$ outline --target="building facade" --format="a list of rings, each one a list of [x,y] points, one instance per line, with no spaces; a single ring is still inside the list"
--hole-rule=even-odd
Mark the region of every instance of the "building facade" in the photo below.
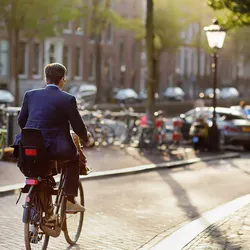
[[[19,67],[20,97],[26,90],[45,86],[43,72],[44,65],[54,62],[58,62],[64,64],[67,68],[67,76],[69,84],[95,83],[96,74],[95,71],[95,42],[92,37],[87,31],[88,23],[88,19],[81,19],[79,20],[70,22],[64,25],[62,33],[55,37],[48,37],[43,41],[35,40],[29,41],[23,37],[19,45],[19,56],[20,54]],[[115,29],[111,22],[102,33],[101,49],[102,51],[102,63],[101,67],[102,71],[102,89],[104,98],[112,88],[117,87],[123,88],[128,87],[132,87],[137,90],[140,82],[140,47],[135,38],[133,33],[125,30]],[[0,32],[0,82],[2,87],[6,87],[13,92],[14,85],[11,81],[10,71],[10,48],[5,30]],[[113,1],[111,7],[115,11],[124,18],[140,17],[142,9],[136,0],[130,0],[130,4],[126,1]]]
[[[96,74],[95,69],[95,42],[87,30],[88,24],[88,19],[80,19],[65,24],[61,33],[55,37],[49,37],[42,41],[36,40],[29,41],[23,37],[19,45],[19,50],[20,58],[19,63],[20,97],[26,90],[45,86],[43,72],[44,65],[54,62],[59,62],[64,64],[68,68],[67,77],[70,84],[95,83]],[[133,33],[129,31],[116,28],[110,23],[103,32],[101,44],[102,52],[102,85],[103,101],[106,101],[108,96],[113,88],[132,88],[139,92],[143,92],[146,90],[147,68],[147,61],[146,52],[142,50],[142,43],[136,40]],[[163,93],[166,88],[172,86],[177,86],[182,87],[190,99],[206,88],[212,87],[211,56],[202,48],[199,60],[197,50],[194,44],[199,28],[197,24],[190,24],[186,28],[180,35],[183,41],[183,45],[178,50],[174,52],[169,51],[163,52],[160,58],[159,68],[158,89],[159,94]],[[219,87],[239,85],[243,92],[249,81],[250,75],[249,64],[244,63],[244,58],[236,59],[224,49],[221,52],[219,71]],[[0,87],[9,89],[14,93],[14,85],[11,81],[12,77],[10,75],[11,70],[10,55],[10,46],[8,42],[7,35],[4,29],[0,29]],[[125,18],[134,18],[139,17],[145,20],[146,6],[146,1],[128,0],[121,0],[117,1],[113,0],[111,7],[115,12]],[[198,68],[200,72],[200,79],[197,83]],[[202,40],[206,42],[205,35],[203,31]]]

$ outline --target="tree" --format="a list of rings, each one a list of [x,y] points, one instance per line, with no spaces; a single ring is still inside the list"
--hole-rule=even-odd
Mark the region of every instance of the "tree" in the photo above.
[[[153,114],[155,110],[155,92],[157,91],[159,80],[159,62],[161,53],[165,51],[169,51],[173,52],[181,43],[180,34],[183,24],[178,20],[181,16],[181,12],[176,7],[170,0],[167,1],[163,0],[147,0],[147,6],[146,21],[145,26],[142,19],[126,20],[124,26],[126,28],[132,30],[135,34],[136,39],[142,43],[142,41],[146,40],[146,46],[148,66],[147,94],[148,98],[146,107],[148,116],[153,120]],[[142,45],[140,49],[144,49]]]
[[[232,55],[232,59],[233,63],[236,67],[236,72],[235,85],[237,86],[239,78],[239,62],[243,62],[244,64],[249,63],[250,59],[250,45],[248,41],[250,34],[250,27],[235,27],[235,28],[229,31],[228,30],[227,39],[227,43],[225,43],[225,50],[226,50],[228,54]]]
[[[214,9],[223,11],[223,14],[218,17],[220,24],[224,26],[228,30],[227,35],[227,43],[225,44],[225,48],[228,52],[232,54],[234,63],[236,67],[236,73],[235,84],[238,85],[239,75],[239,63],[242,59],[244,63],[249,63],[250,59],[250,46],[248,41],[250,33],[250,27],[248,27],[250,24],[250,0],[212,0],[208,1],[208,5]]]
[[[155,93],[157,84],[156,81],[157,68],[156,67],[156,58],[154,40],[155,36],[154,19],[154,5],[153,0],[147,0],[147,4],[146,21],[145,25],[146,33],[146,48],[147,52],[148,68],[147,90],[147,105],[146,110],[149,120],[153,120],[153,114],[155,110]]]
[[[249,14],[250,12],[250,1],[248,0],[209,0],[208,3],[212,8],[217,9],[221,9],[226,8],[233,12],[243,14]]]
[[[97,103],[101,102],[103,94],[102,91],[102,69],[102,44],[101,46],[102,36],[103,32],[107,30],[108,25],[115,21],[114,20],[115,13],[111,8],[111,4],[110,0],[93,0],[92,5],[88,5],[89,15],[89,33],[91,38],[95,43],[95,79],[97,90],[96,99],[96,103]]]
[[[167,0],[169,1],[163,0],[156,0],[155,3],[154,14],[154,18],[155,36],[154,41],[156,61],[156,67],[158,71],[159,69],[160,57],[163,52],[167,51],[174,54],[176,49],[182,44],[182,40],[180,36],[180,33],[184,27],[184,23],[181,19],[182,15],[182,11],[175,5],[173,1]],[[160,77],[159,71],[157,72],[156,77],[156,83],[158,88]]]
[[[128,26],[124,19],[115,12],[112,8],[111,4],[111,0],[92,0],[92,4],[83,4],[83,8],[88,14],[89,27],[88,32],[91,38],[95,44],[95,79],[97,90],[96,99],[96,103],[101,102],[103,94],[102,89],[102,82],[101,84],[102,78],[102,43],[101,45],[103,31],[106,31],[109,25],[113,25],[113,27],[118,27],[123,28]]]
[[[228,29],[237,26],[245,26],[250,25],[250,14],[249,16],[250,10],[250,1],[248,0],[208,0],[208,5],[214,9],[217,10],[226,10],[226,12],[224,12],[223,18],[220,18],[222,24]]]
[[[75,7],[76,2],[71,2],[69,6],[65,0],[52,0],[54,1],[46,0],[41,1],[39,0],[24,0],[20,1],[14,0],[0,0],[0,20],[4,21],[6,26],[10,47],[10,71],[11,81],[14,86],[15,98],[15,105],[19,105],[19,67],[19,46],[21,37],[25,37],[31,40],[35,37],[42,38],[55,35],[59,29],[56,29],[56,25],[71,20],[77,10]]]
[[[202,50],[206,50],[207,48],[207,42],[202,38],[205,36],[201,35],[204,33],[203,28],[210,23],[213,17],[213,11],[207,4],[204,0],[182,0],[183,4],[184,5],[186,10],[186,14],[183,15],[188,17],[185,18],[185,24],[187,25],[196,24],[197,26],[197,32],[193,40],[190,45],[194,47],[196,49],[197,61],[196,60],[197,67],[197,71],[196,80],[193,86],[194,97],[198,96],[197,95],[197,90],[201,84],[201,58]]]

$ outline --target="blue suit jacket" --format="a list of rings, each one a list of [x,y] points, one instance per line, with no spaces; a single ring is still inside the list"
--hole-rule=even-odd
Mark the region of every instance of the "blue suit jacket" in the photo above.
[[[77,154],[77,150],[70,134],[70,125],[75,133],[84,141],[88,140],[86,127],[78,111],[75,97],[61,90],[56,85],[48,85],[43,89],[37,89],[29,91],[25,93],[21,110],[18,119],[18,123],[21,129],[25,127],[28,128],[35,128],[41,130],[45,143],[45,145],[48,150],[51,159],[62,160],[70,160],[75,158]],[[17,144],[21,137],[20,134],[17,135],[15,144]]]

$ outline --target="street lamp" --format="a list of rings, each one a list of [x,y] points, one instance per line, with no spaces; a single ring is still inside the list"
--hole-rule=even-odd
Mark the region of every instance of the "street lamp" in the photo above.
[[[210,141],[211,147],[213,151],[219,151],[220,149],[219,130],[217,126],[216,119],[217,96],[217,91],[216,93],[217,87],[217,63],[219,56],[218,52],[223,46],[226,35],[226,30],[222,28],[219,24],[217,19],[213,19],[213,24],[209,26],[204,28],[208,42],[209,46],[212,50],[213,51],[212,55],[213,59],[212,67],[213,73],[213,89],[214,93],[213,98],[213,117],[211,130],[210,137]]]

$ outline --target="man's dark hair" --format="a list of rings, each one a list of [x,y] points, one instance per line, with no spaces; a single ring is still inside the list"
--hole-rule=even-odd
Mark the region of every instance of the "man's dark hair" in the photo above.
[[[65,78],[66,72],[66,67],[59,63],[51,63],[46,66],[44,70],[47,83],[50,84],[54,84],[58,85],[60,81],[64,76]]]

